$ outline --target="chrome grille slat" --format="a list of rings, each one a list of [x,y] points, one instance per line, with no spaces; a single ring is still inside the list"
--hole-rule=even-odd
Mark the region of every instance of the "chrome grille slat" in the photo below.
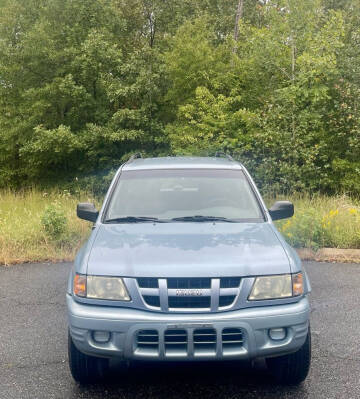
[[[222,333],[223,336],[227,336],[227,335],[231,336],[234,335],[238,335],[242,336],[242,333],[240,332],[236,333]]]
[[[220,288],[220,292],[219,295],[221,296],[236,295],[238,292],[238,288]]]
[[[211,333],[198,333],[197,331],[197,335],[198,337],[201,336],[212,336],[215,334]]]
[[[166,312],[167,311],[169,310],[168,298],[167,287],[167,280],[165,279],[159,279],[159,285],[160,293],[159,291],[160,302],[160,306],[161,310]]]
[[[217,341],[216,340],[214,341],[203,341],[205,342],[198,341],[194,343],[197,345],[203,345],[212,344],[216,344]]]
[[[224,344],[239,344],[244,342],[241,340],[236,340],[234,341],[228,341],[222,343]]]
[[[159,296],[159,289],[157,288],[141,288],[141,292],[143,295],[154,296]]]
[[[172,341],[170,342],[166,342],[166,345],[183,345],[186,343],[182,341]]]
[[[152,333],[147,334],[139,333],[138,336],[141,337],[144,335],[144,336],[149,337],[158,337],[158,334],[150,334]]]
[[[218,279],[212,279],[211,286],[211,311],[213,312],[217,311],[217,310],[219,306],[219,294],[220,294],[219,290],[220,284],[220,280]]]
[[[158,344],[158,341],[151,342],[143,341],[138,341],[140,340],[137,341],[138,345],[153,345]]]

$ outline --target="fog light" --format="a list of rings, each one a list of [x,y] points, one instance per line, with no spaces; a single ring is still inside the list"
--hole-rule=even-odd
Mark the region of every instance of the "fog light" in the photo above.
[[[286,336],[286,329],[284,328],[273,328],[269,330],[269,335],[271,339],[276,340],[283,340]]]
[[[93,337],[94,341],[95,341],[99,343],[105,343],[109,341],[110,339],[110,332],[106,331],[94,331],[93,333]]]

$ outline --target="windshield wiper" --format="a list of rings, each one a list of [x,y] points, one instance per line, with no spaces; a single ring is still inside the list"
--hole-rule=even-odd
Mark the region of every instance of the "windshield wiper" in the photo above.
[[[126,217],[121,217],[113,218],[105,220],[105,223],[130,223],[149,222],[157,222],[161,223],[166,221],[156,218],[156,217],[136,216],[124,216]]]
[[[213,216],[193,215],[195,216],[189,216],[177,217],[170,219],[173,221],[195,222],[199,222],[216,221],[230,222],[232,223],[236,222],[235,220],[224,217]]]

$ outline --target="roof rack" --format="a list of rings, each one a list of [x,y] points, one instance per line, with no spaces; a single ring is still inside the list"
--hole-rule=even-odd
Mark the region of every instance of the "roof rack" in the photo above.
[[[231,161],[234,161],[233,157],[229,154],[226,153],[222,151],[216,151],[215,156],[216,157],[224,157]]]
[[[131,156],[127,162],[131,162],[136,159],[141,158],[142,158],[142,154],[139,152],[140,153],[136,153]]]

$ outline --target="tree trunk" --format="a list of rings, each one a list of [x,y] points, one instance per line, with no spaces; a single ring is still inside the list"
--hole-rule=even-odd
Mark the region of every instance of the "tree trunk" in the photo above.
[[[291,36],[291,58],[292,56],[291,77],[292,85],[294,85],[295,81],[295,77],[296,57],[296,50],[295,41],[292,33]],[[293,102],[292,121],[292,135],[293,141],[295,138],[295,113],[296,111],[295,100],[293,97]]]
[[[238,41],[239,29],[239,22],[242,17],[243,13],[244,0],[239,0],[238,3],[236,14],[235,24],[234,33],[234,37],[235,45],[233,49],[234,54],[236,51],[236,42]]]

